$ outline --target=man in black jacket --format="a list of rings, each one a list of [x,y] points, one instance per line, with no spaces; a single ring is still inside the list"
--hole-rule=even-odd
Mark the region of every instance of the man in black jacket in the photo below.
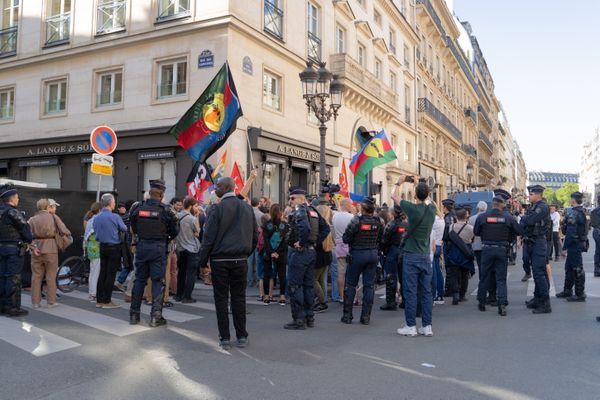
[[[226,350],[230,349],[230,338],[228,308],[228,297],[231,292],[231,306],[238,347],[246,347],[248,343],[248,334],[246,330],[246,276],[248,264],[247,259],[254,250],[258,241],[258,232],[256,220],[252,208],[246,203],[238,199],[234,193],[235,183],[233,179],[226,177],[219,180],[216,186],[216,195],[222,200],[210,209],[204,228],[203,240],[199,256],[199,265],[206,265],[209,259],[212,268],[213,290],[218,323],[220,346]]]

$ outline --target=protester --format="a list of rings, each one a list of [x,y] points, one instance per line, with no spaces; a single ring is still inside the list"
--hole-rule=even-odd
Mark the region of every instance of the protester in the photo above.
[[[170,242],[169,253],[167,261],[167,266],[165,278],[165,286],[166,284],[164,307],[171,307],[172,303],[169,301],[170,295],[175,295],[178,287],[178,263],[177,256],[178,252],[176,240]],[[176,216],[182,211],[184,207],[182,199],[178,197],[173,197],[169,203]]]
[[[116,274],[121,262],[121,243],[120,232],[126,232],[127,228],[123,222],[122,218],[113,212],[116,206],[113,194],[104,194],[101,198],[102,209],[94,218],[93,225],[93,229],[96,235],[96,239],[100,244],[100,270],[96,294],[97,298],[96,307],[106,309],[118,308],[120,306],[112,301],[112,293],[115,280]]]
[[[260,219],[258,226],[258,241],[256,249],[257,256],[256,260],[257,266],[257,277],[259,281],[259,300],[263,302],[264,305],[269,305],[270,301],[272,301],[272,292],[274,283],[271,277],[272,275],[271,263],[266,262],[265,245],[264,237],[262,228],[270,219],[269,214],[263,214]]]
[[[267,280],[267,270],[270,278],[270,271],[275,270],[278,276],[280,293],[279,304],[285,307],[286,301],[285,297],[286,279],[287,255],[287,248],[286,239],[289,227],[287,223],[283,218],[279,204],[273,204],[269,211],[270,215],[270,219],[262,228],[265,249],[264,252],[265,256],[264,258],[266,266],[265,271],[265,280]],[[269,304],[270,300],[264,304]]]
[[[84,246],[88,260],[90,261],[90,269],[88,279],[88,288],[89,300],[94,303],[96,302],[96,295],[98,279],[100,271],[100,245],[97,240],[93,227],[93,221],[96,216],[101,210],[101,204],[96,202],[91,205],[90,210],[86,216],[88,221],[84,234]]]
[[[128,208],[125,202],[119,202],[117,206],[117,211],[119,215],[128,229],[123,235],[121,244],[122,250],[122,270],[118,273],[116,286],[120,291],[125,292],[124,284],[128,275],[133,271],[133,256],[131,249],[132,238],[131,238],[129,217]]]
[[[199,265],[206,265],[210,258],[213,278],[213,288],[219,332],[220,347],[226,350],[231,349],[230,338],[228,308],[228,297],[231,292],[231,308],[237,339],[237,347],[244,347],[248,346],[248,333],[246,329],[246,291],[248,259],[255,249],[258,239],[257,222],[251,207],[236,198],[234,191],[235,187],[235,181],[228,177],[219,179],[216,185],[216,194],[221,199],[219,203],[213,206],[208,215],[201,247]]]
[[[183,209],[177,215],[179,221],[180,231],[177,236],[176,241],[178,252],[177,258],[178,262],[178,268],[177,287],[175,300],[184,303],[194,303],[197,301],[192,298],[192,294],[197,276],[198,262],[198,255],[200,248],[200,242],[198,238],[200,234],[200,228],[197,216],[199,212],[199,203],[194,197],[186,197],[183,202]]]
[[[55,215],[56,207],[60,205],[51,199],[40,199],[37,203],[38,212],[28,220],[34,239],[34,243],[39,251],[39,255],[34,254],[31,258],[32,280],[32,305],[35,309],[40,307],[42,286],[44,279],[47,287],[46,296],[47,304],[49,308],[55,307],[57,299],[56,290],[57,292],[56,280],[58,269],[58,255],[59,251],[57,243],[57,236],[63,235],[70,235],[70,232],[59,217]]]
[[[248,260],[248,268],[247,275],[248,286],[252,287],[256,285],[260,285],[260,280],[262,275],[263,262],[259,258],[258,254],[258,250],[255,250],[250,256]],[[253,198],[250,203],[255,219],[257,227],[261,227],[261,218],[264,213],[260,211],[259,206],[260,202],[258,198]]]
[[[331,231],[325,238],[322,243],[318,243],[315,247],[316,251],[316,255],[315,270],[313,278],[313,284],[317,301],[313,309],[315,313],[320,313],[325,311],[329,308],[326,302],[327,298],[327,274],[328,268],[331,264],[332,260],[332,251],[334,247],[334,243]],[[332,223],[332,213],[331,208],[327,205],[318,205],[317,210],[330,227]]]

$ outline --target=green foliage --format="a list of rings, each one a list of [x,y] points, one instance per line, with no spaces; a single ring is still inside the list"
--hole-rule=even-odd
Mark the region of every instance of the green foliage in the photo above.
[[[556,197],[557,201],[565,207],[570,207],[570,197],[573,192],[579,191],[579,185],[574,183],[566,183],[560,188],[556,190]]]
[[[544,190],[543,196],[546,200],[547,204],[550,205],[557,204],[558,202],[555,191],[549,188],[548,188]]]

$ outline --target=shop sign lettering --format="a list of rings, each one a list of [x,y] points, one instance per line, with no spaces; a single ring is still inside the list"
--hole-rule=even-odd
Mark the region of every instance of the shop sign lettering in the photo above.
[[[36,156],[55,155],[68,154],[88,152],[92,151],[91,147],[89,143],[79,143],[81,144],[63,145],[55,145],[43,146],[35,147],[27,149],[27,156]]]
[[[284,145],[277,145],[277,152],[284,154],[294,157],[308,160],[313,161],[319,161],[320,156],[319,153],[298,148],[292,146]]]

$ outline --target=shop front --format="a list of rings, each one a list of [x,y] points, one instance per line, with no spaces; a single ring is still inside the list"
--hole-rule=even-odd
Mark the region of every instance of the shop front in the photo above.
[[[165,180],[167,188],[165,197],[167,200],[176,195],[182,196],[186,194],[185,180],[192,167],[192,161],[177,144],[175,139],[165,133],[168,128],[156,128],[152,129],[117,132],[119,143],[116,151],[112,154],[114,158],[113,176],[104,176],[100,179],[90,171],[92,150],[89,141],[89,135],[85,134],[69,137],[53,138],[4,144],[0,150],[0,177],[46,184],[48,188],[73,190],[96,191],[100,185],[100,191],[115,191],[120,200],[136,200],[141,198],[143,191],[148,189],[147,180],[161,178]]]
[[[258,197],[264,196],[269,198],[275,203],[283,204],[287,202],[287,189],[292,186],[299,186],[307,189],[308,193],[316,196],[320,190],[320,175],[319,166],[320,154],[318,146],[266,131],[261,128],[249,127],[248,132],[251,150],[251,158],[258,171],[257,182],[252,186],[251,197]],[[326,159],[327,173],[329,177],[333,177],[332,168],[338,166],[341,153],[330,150],[326,150]],[[252,168],[249,160],[248,169]]]

